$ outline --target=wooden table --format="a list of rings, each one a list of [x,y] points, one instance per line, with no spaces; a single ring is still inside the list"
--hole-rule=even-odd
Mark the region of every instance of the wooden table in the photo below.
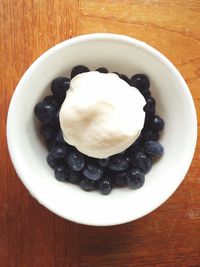
[[[64,266],[75,267],[83,266],[88,267],[128,267],[155,266],[162,267],[191,266],[200,267],[200,170],[199,159],[200,145],[198,141],[195,157],[191,167],[184,181],[174,195],[161,207],[149,215],[134,222],[122,226],[96,228],[79,225],[60,218],[47,210],[33,199],[17,177],[8,154],[5,132],[7,111],[11,96],[19,79],[30,64],[47,49],[61,41],[80,34],[95,32],[110,32],[126,34],[147,42],[165,54],[179,69],[189,86],[198,112],[200,101],[200,0],[194,0],[148,0],[57,0],[0,0],[0,79],[1,83],[0,96],[0,206],[0,267],[35,267],[39,266],[52,267],[60,267]]]

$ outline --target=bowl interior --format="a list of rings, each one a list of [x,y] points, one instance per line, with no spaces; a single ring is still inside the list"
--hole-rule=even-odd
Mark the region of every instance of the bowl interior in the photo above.
[[[196,117],[192,99],[185,83],[180,75],[170,62],[154,49],[139,41],[123,36],[99,34],[79,37],[64,42],[51,49],[41,56],[27,71],[19,83],[12,99],[9,111],[7,132],[9,149],[13,163],[19,176],[30,192],[39,202],[60,216],[76,222],[92,225],[112,225],[127,222],[138,218],[153,210],[164,202],[176,189],[183,179],[192,159],[196,138]],[[146,183],[141,189],[133,191],[127,188],[116,189],[108,196],[103,196],[97,192],[86,193],[73,184],[61,183],[55,180],[53,172],[46,162],[47,150],[38,132],[38,126],[33,112],[35,104],[50,92],[50,84],[53,79],[62,75],[69,77],[72,67],[79,64],[84,64],[92,70],[102,66],[114,71],[125,74],[129,77],[137,73],[146,73],[150,78],[152,95],[157,99],[157,114],[164,118],[166,126],[160,140],[166,150],[164,156],[154,164],[152,169],[146,176]]]

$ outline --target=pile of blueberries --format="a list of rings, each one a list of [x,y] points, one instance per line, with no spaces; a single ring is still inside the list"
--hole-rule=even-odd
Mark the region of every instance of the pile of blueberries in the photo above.
[[[71,78],[61,77],[54,79],[51,85],[52,95],[47,96],[40,102],[36,106],[34,111],[37,118],[41,123],[40,134],[44,137],[49,151],[47,158],[48,165],[53,168],[55,172],[55,178],[59,181],[65,181],[79,185],[85,191],[99,190],[102,194],[107,195],[110,193],[113,187],[120,187],[127,186],[132,189],[137,189],[143,186],[145,179],[145,174],[151,169],[153,161],[161,156],[164,151],[163,146],[158,142],[159,134],[164,129],[164,123],[163,119],[156,115],[156,101],[151,95],[149,88],[150,84],[148,77],[143,74],[136,74],[129,79],[126,75],[115,72],[122,79],[132,86],[136,87],[145,98],[147,102],[143,110],[146,112],[145,123],[141,133],[137,140],[126,150],[121,153],[115,155],[104,159],[98,159],[89,157],[81,153],[74,147],[68,144],[64,141],[59,121],[59,110],[65,98],[66,93],[70,86],[70,80],[78,74],[90,71],[88,68],[82,65],[78,65],[73,68],[71,72]],[[103,73],[108,73],[107,68],[100,68],[96,70]]]

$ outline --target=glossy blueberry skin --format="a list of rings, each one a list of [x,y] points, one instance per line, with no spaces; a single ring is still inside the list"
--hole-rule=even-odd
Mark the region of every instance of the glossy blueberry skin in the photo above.
[[[119,187],[123,187],[127,185],[127,172],[117,172],[119,173],[114,173],[112,174],[112,178],[114,182],[115,186]]]
[[[98,162],[101,167],[105,167],[108,166],[110,159],[111,158],[107,158],[103,159],[99,159]]]
[[[85,72],[89,72],[90,71],[89,68],[85,67],[87,66],[80,65],[78,65],[74,67],[71,72],[71,79],[75,77],[77,75]]]
[[[53,140],[54,140],[54,139],[56,135],[57,131],[56,132],[57,128],[56,130],[52,125],[44,124],[41,126],[40,133],[43,136],[47,142],[49,142]]]
[[[148,77],[144,74],[137,74],[133,76],[132,76],[130,80],[131,81],[131,85],[134,87],[135,87],[140,91],[142,95],[147,97],[149,96],[149,92],[150,82]]]
[[[162,145],[159,143],[155,141],[147,141],[146,143],[145,141],[144,148],[145,152],[149,155],[153,157],[158,157],[162,156],[163,152],[164,154],[164,149]]]
[[[99,183],[99,190],[103,195],[107,195],[110,194],[110,193],[112,189],[112,184],[110,179],[108,178],[103,178],[105,179],[101,179]]]
[[[70,79],[65,77],[59,77],[55,79],[54,79],[51,86],[51,90],[54,97],[60,104],[63,103],[64,100],[66,96],[66,93],[70,86]]]
[[[62,130],[60,129],[57,134],[55,138],[55,142],[59,144],[66,144],[66,143],[63,137]]]
[[[49,95],[47,96],[42,100],[45,102],[49,104],[54,105],[58,110],[60,108],[60,104],[55,98],[53,95]]]
[[[127,170],[129,165],[128,166],[129,161],[127,157],[123,155],[117,155],[112,157],[111,156],[110,161],[108,167],[110,170],[117,171],[123,171]]]
[[[88,178],[85,178],[81,180],[79,184],[80,186],[83,190],[88,192],[94,190],[95,186],[95,181],[87,179]]]
[[[126,151],[126,152],[128,155],[132,156],[140,150],[142,141],[142,136],[140,133],[140,135],[135,141]]]
[[[108,70],[106,68],[102,67],[99,68],[95,70],[101,73],[108,73]]]
[[[157,115],[153,118],[151,125],[151,129],[154,131],[158,132],[163,130],[164,128],[164,126],[165,124],[163,119]]]
[[[132,162],[134,167],[141,169],[144,173],[146,173],[151,169],[152,165],[152,161],[151,157],[149,157],[146,153],[142,152],[138,152],[134,157],[133,162]]]
[[[53,155],[49,154],[48,154],[47,158],[47,162],[50,167],[54,169],[57,167],[57,161]]]
[[[50,124],[54,123],[56,119],[57,109],[52,103],[49,103],[45,101],[41,101],[43,102],[39,102],[35,107],[34,111],[37,118],[40,122],[46,124]]]
[[[152,130],[152,125],[155,115],[155,109],[153,110],[149,111],[151,112],[146,112],[145,117],[144,125],[143,130],[144,131]]]
[[[96,181],[100,180],[103,176],[103,168],[102,168],[99,166],[92,164],[88,164],[84,170],[83,169],[83,174],[87,179],[91,180]]]
[[[70,169],[68,169],[68,174],[67,172],[68,180],[69,182],[75,184],[79,184],[81,177],[81,173],[76,171],[74,171]]]
[[[68,173],[67,166],[63,164],[58,166],[55,168],[55,176],[58,181],[63,181],[61,182],[66,181],[67,181],[68,177],[67,179],[67,171]]]
[[[71,169],[75,171],[80,171],[84,168],[85,164],[85,159],[83,155],[78,151],[73,151],[69,153],[67,157],[67,162]]]
[[[127,177],[127,182],[128,186],[132,189],[137,189],[143,186],[143,185],[145,181],[145,177],[143,172],[139,169],[133,169],[129,171]]]
[[[55,145],[55,146],[51,148],[50,153],[50,154],[54,156],[55,159],[61,159],[59,158],[65,159],[68,153],[68,150],[66,146],[61,144],[59,144]]]
[[[130,79],[125,75],[124,74],[120,74],[120,78],[122,79],[130,85],[131,85]]]
[[[157,141],[159,138],[159,134],[158,132],[154,132],[150,130],[146,130],[148,131],[144,131],[142,134],[142,140],[143,142],[150,141],[150,140],[153,141]]]
[[[149,112],[154,112],[155,114],[155,109],[156,103],[155,99],[152,97],[150,97],[146,99],[146,105],[144,107],[144,111],[148,113]]]

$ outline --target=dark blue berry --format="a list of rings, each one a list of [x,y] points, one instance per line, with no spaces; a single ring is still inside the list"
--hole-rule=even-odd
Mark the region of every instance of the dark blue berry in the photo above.
[[[146,173],[151,169],[152,165],[152,159],[146,154],[142,152],[138,152],[134,157],[133,162],[133,166],[134,166],[140,169],[145,173]]]
[[[62,130],[60,129],[55,138],[55,142],[57,143],[64,144],[66,143],[63,137]]]
[[[48,154],[47,158],[47,162],[51,168],[55,169],[57,165],[57,161],[53,155],[49,154]]]
[[[141,93],[143,96],[147,96],[147,93],[149,96],[149,91],[150,83],[149,79],[146,75],[142,74],[137,74],[133,76],[132,76],[131,80],[130,78],[131,84],[132,86],[137,88]]]
[[[152,128],[152,124],[155,116],[155,110],[150,111],[152,112],[146,112],[145,119],[145,121],[143,129],[144,130],[146,131],[151,129]]]
[[[51,148],[50,153],[52,155],[56,158],[54,159],[58,159],[62,158],[62,159],[66,158],[68,151],[67,147],[64,145],[60,144],[56,144],[55,146]]]
[[[145,182],[145,178],[144,174],[141,170],[137,169],[132,169],[132,170],[128,172],[127,179],[128,186],[133,189],[137,189],[143,186],[144,182]]]
[[[153,157],[158,157],[162,155],[164,151],[164,150],[163,146],[159,143],[155,141],[147,141],[144,145],[144,149],[147,154]]]
[[[164,120],[160,117],[156,115],[153,119],[151,125],[151,129],[154,131],[158,132],[163,130],[164,126]]]
[[[66,92],[69,88],[70,84],[70,79],[65,77],[59,77],[55,79],[54,79],[51,86],[51,90],[53,94],[53,95],[58,102],[61,103],[63,102],[66,96]]]
[[[120,74],[117,72],[111,72],[119,76],[120,78]]]
[[[40,130],[40,134],[44,137],[47,142],[49,142],[53,140],[54,140],[55,137],[57,132],[55,131],[58,129],[56,129],[51,125],[44,124],[44,126],[43,124]]]
[[[142,139],[142,135],[139,135],[139,136],[135,141],[126,151],[126,152],[128,155],[132,155],[136,153],[140,150]]]
[[[67,162],[70,167],[71,168],[75,171],[80,171],[84,168],[85,164],[85,159],[83,155],[78,151],[73,151],[71,152],[70,152],[67,158]]]
[[[106,159],[99,159],[98,162],[100,166],[105,167],[109,164],[109,158],[104,158]]]
[[[120,74],[120,78],[122,79],[130,85],[131,85],[130,79],[125,75],[124,74]]]
[[[80,182],[80,173],[76,171],[74,171],[70,169],[69,169],[67,174],[68,180],[68,181],[72,183],[77,184]]]
[[[144,111],[147,112],[152,112],[150,113],[154,112],[155,114],[155,109],[156,103],[155,99],[152,97],[150,97],[146,99],[146,105],[144,107]]]
[[[47,96],[42,100],[45,102],[49,104],[50,104],[54,105],[58,110],[60,107],[60,103],[57,102],[53,95],[49,95]]]
[[[152,140],[153,141],[157,141],[159,139],[159,135],[158,132],[154,132],[150,130],[149,130],[142,132],[142,141],[144,142]]]
[[[150,96],[151,98],[151,93],[152,92],[148,91],[143,94],[143,95],[146,101]]]
[[[39,121],[45,124],[49,124],[55,121],[57,112],[57,108],[53,105],[44,101],[43,101],[41,102],[40,102],[36,105],[34,110],[35,114]]]
[[[107,195],[111,192],[112,188],[111,180],[108,178],[103,178],[105,179],[101,179],[99,183],[99,189],[100,191],[103,195]]]
[[[79,66],[76,66],[72,69],[71,74],[71,79],[75,77],[77,75],[85,72],[89,72],[90,71],[88,67],[87,69],[87,67],[82,65],[77,65]]]
[[[116,155],[112,157],[111,156],[110,161],[108,167],[110,170],[117,171],[124,171],[128,169],[128,165],[129,161],[127,157],[123,155]]]
[[[103,176],[103,168],[99,166],[92,164],[88,164],[84,170],[83,173],[84,176],[90,180],[96,181],[100,180]]]
[[[68,178],[67,175],[68,170],[66,165],[63,164],[58,166],[55,168],[55,176],[58,181],[67,181]]]
[[[127,172],[120,172],[116,173],[112,173],[112,176],[111,176],[113,180],[115,185],[119,187],[122,187],[127,185]]]
[[[108,73],[108,70],[106,68],[102,67],[99,68],[95,70],[101,73]]]
[[[94,189],[95,185],[95,181],[87,179],[88,178],[85,178],[81,180],[79,184],[82,189],[86,191],[92,191]]]

